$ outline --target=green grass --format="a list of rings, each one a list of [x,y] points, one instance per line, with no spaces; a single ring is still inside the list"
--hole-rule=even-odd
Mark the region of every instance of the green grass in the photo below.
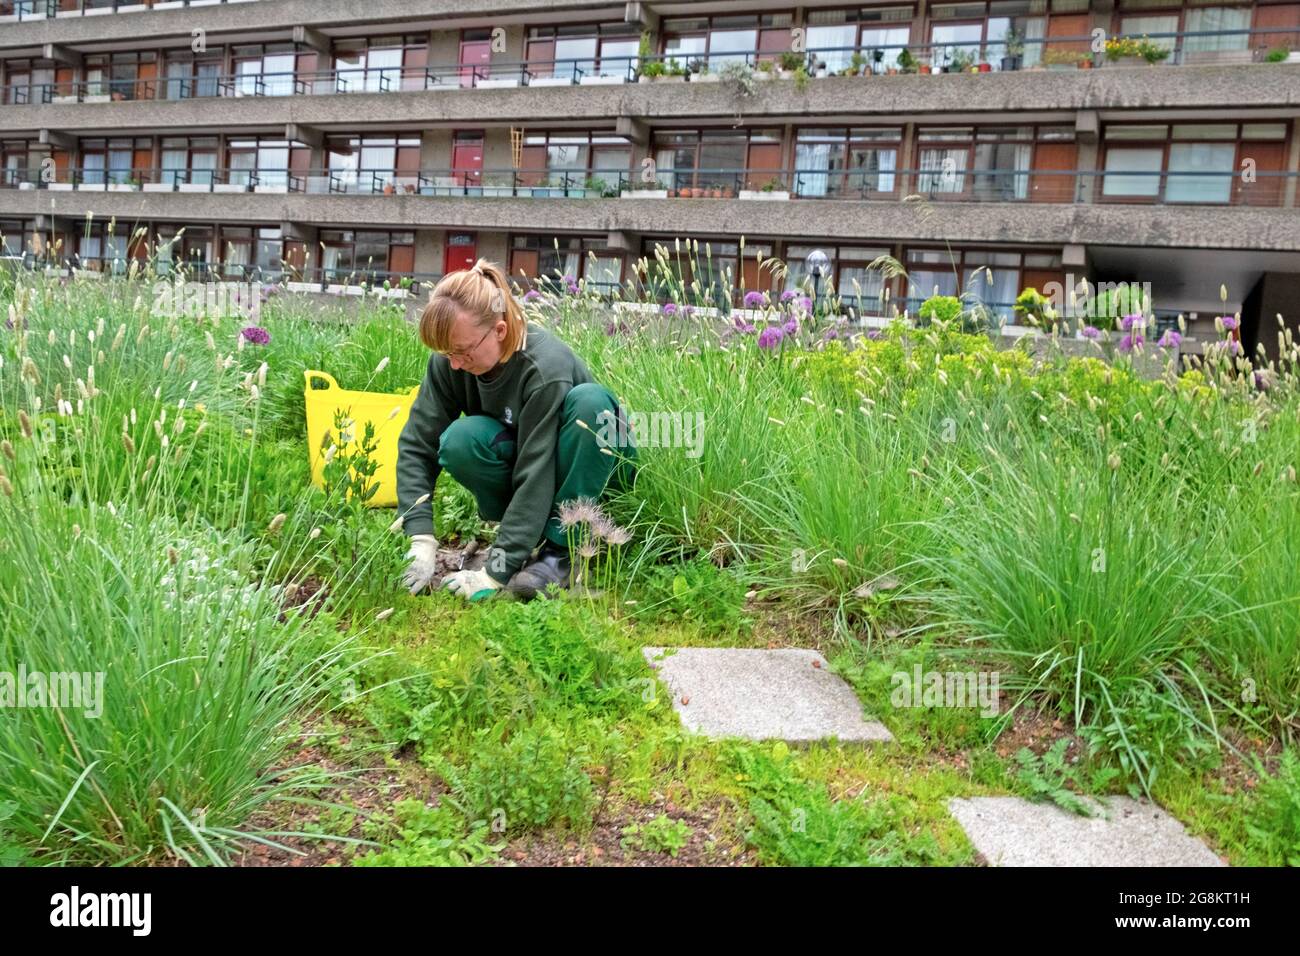
[[[106,672],[104,717],[41,708],[12,711],[0,725],[0,860],[25,863],[225,862],[243,842],[275,837],[252,823],[275,805],[320,805],[311,833],[350,830],[380,846],[350,855],[360,865],[498,863],[508,841],[556,834],[580,842],[607,826],[635,853],[671,855],[693,839],[681,813],[708,816],[713,851],[779,865],[970,864],[974,854],[945,808],[951,797],[1006,791],[1071,804],[1079,792],[1148,791],[1234,862],[1289,863],[1297,851],[1294,745],[1300,689],[1300,394],[1291,358],[1265,393],[1223,364],[1151,382],[1092,358],[1043,362],[941,324],[828,346],[808,323],[778,350],[696,316],[625,318],[629,330],[609,329],[609,306],[584,295],[555,298],[533,308],[634,411],[703,413],[704,449],[644,448],[635,486],[609,505],[635,539],[594,569],[602,594],[468,608],[446,594],[413,599],[396,588],[404,549],[387,513],[308,487],[302,371],[326,370],[345,388],[398,392],[419,383],[428,354],[392,306],[365,305],[356,321],[315,320],[289,296],[272,296],[259,320],[271,343],[239,346],[240,319],[155,316],[130,283],[49,283],[24,276],[0,286],[0,306],[20,321],[0,336],[0,652],[31,670]],[[764,646],[816,645],[897,738],[887,747],[716,743],[686,733],[640,655],[642,645]],[[399,792],[387,812],[363,814],[347,804],[349,776],[310,765],[280,773],[307,717],[329,730],[312,741],[348,770],[417,761],[446,789],[435,806]],[[894,707],[891,682],[914,668],[1000,671],[1004,709],[992,719],[971,708]],[[1055,716],[1085,750],[1080,762],[998,751],[1019,707]],[[438,490],[438,534],[461,541],[485,531],[465,490],[445,480]],[[1242,739],[1273,757],[1246,790],[1223,782]],[[652,268],[652,280],[680,304],[705,305],[672,274]],[[285,611],[287,596],[317,589],[318,603]]]

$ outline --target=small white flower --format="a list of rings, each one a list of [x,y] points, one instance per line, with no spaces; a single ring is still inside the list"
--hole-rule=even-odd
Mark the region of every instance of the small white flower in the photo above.
[[[386,355],[378,364],[373,373],[376,375],[380,373],[389,365],[390,358]]]

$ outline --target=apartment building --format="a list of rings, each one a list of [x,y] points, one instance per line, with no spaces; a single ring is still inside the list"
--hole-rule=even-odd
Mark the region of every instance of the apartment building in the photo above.
[[[829,283],[864,315],[968,287],[1004,316],[1022,288],[1123,281],[1148,284],[1157,316],[1187,315],[1194,335],[1222,312],[1243,311],[1243,345],[1276,348],[1276,312],[1294,328],[1300,313],[1300,2],[1205,0],[1019,0],[772,3],[767,0],[617,3],[594,0],[153,0],[0,0],[0,224],[4,257],[24,266],[125,272],[133,258],[224,277],[280,279],[340,290],[364,281],[415,289],[484,255],[502,262],[523,285],[559,272],[603,287],[639,279],[638,262],[690,236],[712,255],[683,267],[706,288],[794,289],[814,248],[829,257]],[[911,280],[886,279],[866,266],[886,252],[905,264]],[[759,255],[788,262],[784,277],[758,267]]]

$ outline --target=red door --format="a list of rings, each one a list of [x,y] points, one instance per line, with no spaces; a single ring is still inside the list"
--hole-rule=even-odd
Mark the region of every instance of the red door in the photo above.
[[[1270,143],[1251,142],[1240,146],[1234,190],[1234,203],[1241,205],[1275,207],[1281,206],[1285,190],[1285,179],[1278,175],[1257,175],[1249,179],[1244,177],[1243,161],[1249,159],[1253,161],[1255,174],[1280,173],[1285,170],[1286,158],[1286,147],[1282,142]]]
[[[479,78],[488,76],[491,51],[491,41],[482,41],[462,42],[460,48],[460,55],[461,75],[460,84],[463,89],[475,86],[476,71]]]
[[[1076,176],[1064,174],[1075,169],[1077,161],[1077,146],[1073,143],[1045,143],[1037,145],[1034,155],[1033,169],[1038,173],[1030,179],[1030,200],[1036,202],[1070,203],[1074,201],[1076,192]],[[1063,172],[1057,175],[1050,174],[1058,170]]]
[[[458,185],[481,185],[483,166],[483,139],[458,139],[453,146],[452,164],[454,176]]]
[[[467,270],[473,267],[477,259],[476,252],[476,234],[466,234],[448,233],[444,259],[444,275],[454,272]]]

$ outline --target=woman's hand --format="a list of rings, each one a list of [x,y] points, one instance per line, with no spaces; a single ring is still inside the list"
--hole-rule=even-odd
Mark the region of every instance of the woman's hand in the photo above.
[[[435,535],[420,534],[411,536],[409,549],[406,557],[411,560],[403,576],[403,584],[414,595],[426,590],[437,576],[437,565],[438,543]]]
[[[470,601],[478,601],[490,596],[502,586],[483,570],[463,570],[449,575],[443,583],[443,588]]]

